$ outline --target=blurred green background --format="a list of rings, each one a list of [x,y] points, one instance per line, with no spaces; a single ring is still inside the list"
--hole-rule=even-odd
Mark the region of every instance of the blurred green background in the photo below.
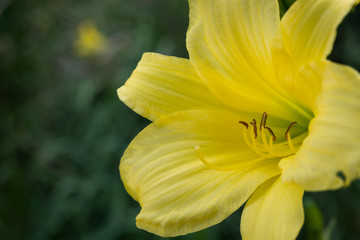
[[[136,228],[135,218],[140,209],[139,205],[128,196],[120,180],[118,169],[119,160],[126,147],[136,134],[150,122],[134,113],[118,100],[115,90],[124,84],[144,52],[154,52],[186,58],[185,37],[188,21],[188,5],[186,0],[89,0],[85,1],[49,0],[0,0],[0,206],[0,240],[13,239],[163,239]],[[360,239],[360,182],[356,181],[349,188],[333,192],[309,193],[305,195],[306,222],[298,239],[321,239],[320,235],[332,237],[326,239]],[[360,10],[358,6],[342,23],[331,59],[350,65],[360,71]],[[241,209],[222,223],[211,228],[176,239],[241,239],[239,231]],[[79,37],[84,21],[94,28],[84,33],[90,36],[100,36],[102,47],[92,44],[96,47],[86,53],[79,51]]]

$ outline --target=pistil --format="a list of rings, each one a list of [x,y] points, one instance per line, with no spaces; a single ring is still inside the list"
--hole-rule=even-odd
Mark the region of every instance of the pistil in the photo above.
[[[197,156],[203,164],[209,168],[221,171],[234,171],[242,169],[244,167],[243,165],[236,167],[230,167],[218,166],[214,164],[211,163],[204,158],[200,151],[200,147],[199,146],[195,146],[195,151],[197,155]],[[261,157],[254,160],[255,162],[261,160],[265,159]]]

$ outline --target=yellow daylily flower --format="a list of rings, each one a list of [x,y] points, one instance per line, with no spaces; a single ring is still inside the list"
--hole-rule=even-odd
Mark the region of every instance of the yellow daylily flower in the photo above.
[[[304,221],[302,198],[304,191],[320,191],[345,187],[360,176],[360,74],[350,67],[334,63],[326,59],[332,49],[337,27],[345,16],[356,4],[357,0],[297,0],[280,21],[278,0],[189,0],[190,10],[190,24],[186,39],[190,60],[153,53],[145,53],[134,72],[124,86],[118,89],[118,97],[132,109],[153,122],[140,133],[127,148],[120,162],[120,175],[127,191],[143,207],[135,220],[138,227],[161,236],[177,236],[200,230],[221,222],[246,202],[240,226],[243,239],[295,239]]]
[[[82,22],[81,22],[79,26],[78,25],[77,33],[78,35],[74,43],[74,46],[77,54],[82,57],[86,57],[90,55],[98,53],[104,50],[104,45],[106,41],[104,35],[100,32],[92,20],[86,20]]]

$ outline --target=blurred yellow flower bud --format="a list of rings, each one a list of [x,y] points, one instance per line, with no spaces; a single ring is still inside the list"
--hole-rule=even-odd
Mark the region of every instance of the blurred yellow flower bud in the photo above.
[[[90,20],[85,20],[79,24],[77,31],[77,37],[74,44],[76,53],[81,57],[86,57],[90,55],[96,54],[102,51],[104,48],[106,40],[103,34],[99,31],[94,23]]]

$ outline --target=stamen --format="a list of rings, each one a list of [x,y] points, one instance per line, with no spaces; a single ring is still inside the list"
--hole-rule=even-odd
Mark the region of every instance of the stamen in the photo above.
[[[288,144],[292,152],[295,154],[296,152],[291,139],[290,133],[288,132],[286,136],[287,141],[288,139]]]
[[[269,144],[270,152],[271,152],[276,155],[275,152],[273,145],[273,137],[270,137],[269,140]]]
[[[248,129],[249,125],[245,122],[244,121],[240,121],[238,122],[246,127],[246,129]]]
[[[261,122],[260,125],[260,130],[261,132],[262,128],[264,128],[266,124],[267,117],[267,113],[265,111],[262,116]]]
[[[242,168],[243,168],[243,166],[239,167],[223,167],[212,164],[206,160],[205,159],[200,152],[200,148],[199,146],[195,146],[195,150],[198,157],[203,164],[208,167],[212,169],[218,170],[221,171],[233,171],[238,170]]]
[[[292,126],[298,122],[292,122],[288,127],[285,133],[285,138],[287,141],[287,143],[282,142],[276,145],[278,149],[274,149],[274,143],[277,139],[275,134],[271,128],[266,126],[266,123],[268,115],[265,111],[262,116],[261,121],[259,126],[259,130],[261,135],[261,140],[257,140],[258,133],[257,128],[257,123],[255,119],[248,123],[243,121],[238,122],[245,127],[243,130],[243,137],[245,142],[247,146],[253,150],[259,156],[264,159],[269,158],[289,156],[295,154],[296,152],[294,145],[293,145],[290,133]],[[199,157],[204,164],[215,169],[222,170],[228,170],[228,168],[219,167],[208,162],[203,158],[197,150]],[[268,140],[264,129],[266,129],[270,135]],[[287,149],[283,149],[287,147]]]
[[[276,137],[274,133],[271,129],[272,128],[266,127],[264,128],[267,129],[272,136],[273,141],[275,142],[276,141]]]
[[[285,133],[285,139],[289,140],[288,139],[288,134],[290,137],[289,132],[290,130],[293,125],[297,124],[297,122],[292,122],[287,129]]]
[[[251,137],[252,144],[251,146],[253,151],[254,151],[260,156],[267,158],[269,154],[267,153],[263,153],[262,150],[264,149],[259,149],[258,144],[259,146],[259,144],[255,138],[256,137]],[[266,152],[266,149],[265,150]]]
[[[272,156],[275,157],[282,157],[287,156],[292,154],[293,153],[283,152],[280,154],[276,152],[273,146],[273,138],[274,137],[270,136],[269,141],[269,147],[270,149],[269,154],[270,152]]]
[[[262,139],[262,143],[263,143],[266,150],[268,150],[268,144],[266,138],[265,131],[261,131],[261,127],[260,130]]]
[[[243,136],[246,144],[250,149],[252,145],[248,137],[249,136],[248,132],[246,128],[244,128],[243,131]]]
[[[254,131],[254,136],[256,140],[257,136],[257,130],[256,121],[257,120],[253,119],[253,122],[250,122],[251,126],[252,124],[254,128],[253,127]]]
[[[247,130],[249,129],[245,128],[243,130],[243,137],[245,142],[247,146],[255,151],[258,155],[262,156],[266,156],[266,155],[259,151],[257,145],[258,144],[256,140],[255,139],[255,135],[256,131],[255,129],[252,133],[251,129],[248,132]],[[256,126],[254,122],[250,122],[251,126],[255,128]],[[248,126],[251,128],[247,123],[243,124],[245,127]],[[254,136],[250,136],[252,135],[253,132]],[[241,120],[240,122],[242,122]]]

